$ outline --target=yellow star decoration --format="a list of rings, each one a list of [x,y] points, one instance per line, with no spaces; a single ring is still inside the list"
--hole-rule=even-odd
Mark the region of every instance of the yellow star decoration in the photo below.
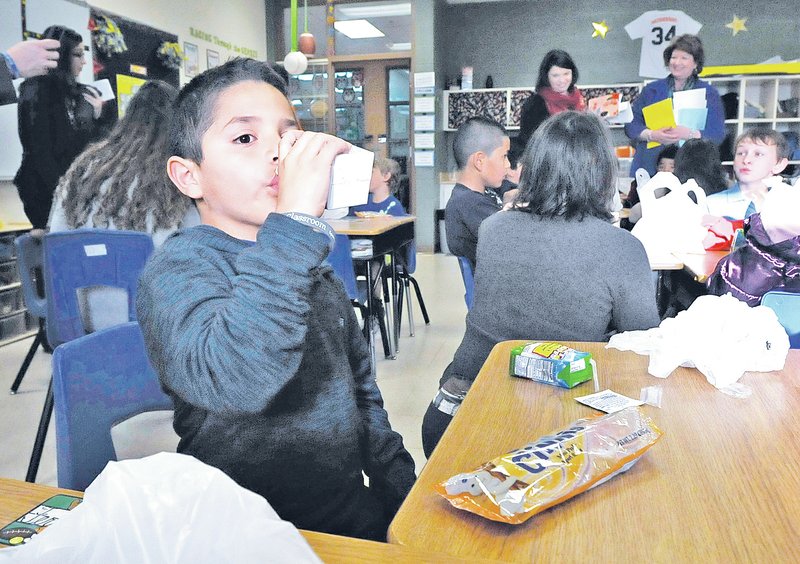
[[[604,39],[609,30],[609,28],[605,20],[599,22],[592,22],[592,26],[594,30],[592,36],[592,38],[599,36]]]
[[[748,31],[745,25],[747,18],[740,18],[734,14],[733,21],[724,26],[732,30],[732,35],[735,36],[741,31]]]

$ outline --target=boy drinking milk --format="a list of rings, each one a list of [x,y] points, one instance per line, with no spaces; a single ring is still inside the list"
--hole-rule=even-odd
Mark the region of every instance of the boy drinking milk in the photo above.
[[[350,144],[329,135],[298,131],[283,80],[264,63],[240,57],[195,77],[179,94],[167,173],[177,188],[196,203],[203,225],[185,230],[168,239],[152,257],[141,278],[137,302],[138,315],[151,360],[175,406],[174,427],[180,438],[178,450],[224,471],[239,484],[265,497],[281,517],[301,528],[385,541],[387,526],[415,480],[413,460],[403,446],[402,438],[391,429],[379,389],[370,373],[368,349],[340,281],[324,261],[329,251],[329,227],[318,219],[324,209],[334,157],[349,150]],[[366,488],[362,472],[370,478]]]

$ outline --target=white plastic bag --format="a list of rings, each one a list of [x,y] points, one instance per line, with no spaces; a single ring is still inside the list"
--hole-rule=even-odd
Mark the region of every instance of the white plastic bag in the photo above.
[[[667,172],[659,172],[638,189],[641,205],[642,218],[636,222],[632,232],[643,244],[651,263],[656,263],[663,257],[672,253],[704,253],[703,240],[708,230],[703,224],[703,216],[707,214],[706,194],[692,178],[682,185],[674,174]],[[656,190],[664,188],[669,189],[669,193],[657,198]],[[697,203],[693,202],[689,196],[690,192],[696,196]]]
[[[321,563],[293,524],[281,520],[264,498],[241,487],[221,471],[186,455],[171,453],[161,453],[143,459],[111,462],[86,490],[83,503],[22,545],[0,551],[0,561],[35,563],[160,563],[236,562],[240,563],[289,562]]]
[[[789,349],[788,337],[773,310],[764,306],[751,307],[727,294],[723,296],[702,296],[696,299],[689,309],[663,321],[659,327],[644,331],[629,331],[612,336],[607,347],[650,355],[648,373],[665,379],[678,366],[693,366],[703,373],[711,384],[720,389],[730,388],[746,371],[773,371],[782,369]]]

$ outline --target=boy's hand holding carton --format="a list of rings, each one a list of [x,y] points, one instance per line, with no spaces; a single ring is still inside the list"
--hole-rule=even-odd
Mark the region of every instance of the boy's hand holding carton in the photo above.
[[[279,164],[278,168],[279,186],[278,201],[276,211],[280,213],[293,211],[319,217],[324,210],[329,191],[332,165],[336,156],[350,151],[352,145],[345,141],[327,134],[292,130],[283,135],[279,143]]]

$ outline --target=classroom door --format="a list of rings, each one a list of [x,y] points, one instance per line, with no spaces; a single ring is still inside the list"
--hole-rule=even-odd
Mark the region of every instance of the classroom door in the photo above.
[[[405,207],[409,209],[411,189],[408,180],[407,164],[409,159],[410,100],[409,70],[410,66],[409,59],[362,60],[338,61],[334,64],[334,134],[378,155],[395,159],[401,167],[401,192],[398,196]]]

